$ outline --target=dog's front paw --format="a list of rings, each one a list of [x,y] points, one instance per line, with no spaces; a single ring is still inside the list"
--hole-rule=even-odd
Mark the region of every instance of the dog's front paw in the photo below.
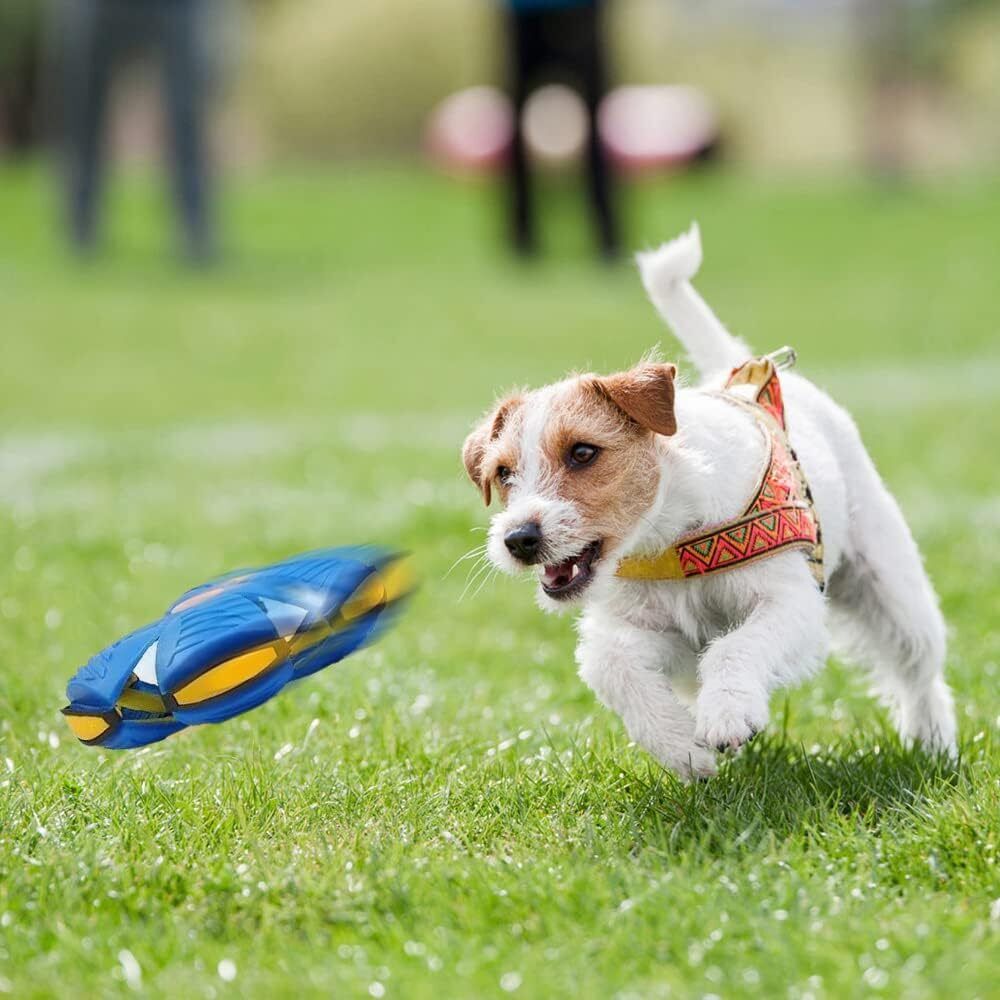
[[[688,749],[687,756],[675,764],[674,769],[685,781],[703,781],[707,778],[711,778],[718,770],[715,758],[715,752],[705,747],[693,744]]]
[[[713,748],[721,752],[737,750],[752,739],[768,722],[768,709],[766,696],[762,692],[758,694],[728,690],[713,689],[706,687],[699,694],[696,706],[695,739],[706,748]]]
[[[692,741],[690,728],[685,738],[647,741],[641,744],[662,766],[673,772],[684,781],[702,780],[713,776],[717,771],[716,755],[713,750]]]
[[[680,754],[675,754],[670,761],[664,761],[683,781],[694,781],[707,779],[715,775],[717,771],[716,755],[713,751],[704,746],[693,744]]]

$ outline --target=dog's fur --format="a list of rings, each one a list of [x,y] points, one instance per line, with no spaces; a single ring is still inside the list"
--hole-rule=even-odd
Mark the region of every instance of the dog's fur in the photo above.
[[[731,571],[683,581],[633,581],[614,576],[617,562],[625,554],[658,552],[693,530],[718,524],[741,514],[766,460],[764,439],[751,416],[705,389],[718,389],[729,370],[751,356],[749,348],[729,334],[689,283],[702,262],[698,230],[638,257],[644,286],[662,317],[669,322],[706,382],[700,388],[674,388],[675,366],[650,361],[611,377],[582,375],[501,401],[466,440],[462,458],[488,504],[495,489],[505,508],[492,518],[487,554],[499,569],[515,574],[536,563],[540,572],[539,603],[549,611],[582,605],[577,655],[580,675],[602,702],[622,717],[629,735],[662,763],[685,776],[707,776],[715,771],[715,749],[737,748],[767,724],[769,694],[817,672],[829,654],[828,626],[841,650],[869,667],[903,739],[936,751],[955,752],[955,725],[951,694],[944,679],[945,625],[913,538],[894,499],[885,488],[849,415],[809,381],[793,373],[781,374],[790,439],[811,486],[823,533],[827,590],[820,594],[801,551],[788,551]],[[538,553],[514,556],[504,539],[527,524],[539,528]],[[574,464],[570,450],[579,442],[599,448],[591,462]]]

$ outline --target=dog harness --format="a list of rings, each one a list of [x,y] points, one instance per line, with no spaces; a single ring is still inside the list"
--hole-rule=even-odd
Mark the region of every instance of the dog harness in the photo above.
[[[742,514],[731,521],[684,536],[675,545],[652,555],[628,555],[619,562],[617,576],[634,580],[681,580],[729,570],[793,549],[805,550],[812,574],[821,590],[824,586],[822,534],[809,485],[788,439],[779,371],[796,363],[795,351],[786,347],[772,354],[748,361],[732,371],[722,390],[715,395],[753,414],[768,443],[768,454],[757,486]]]

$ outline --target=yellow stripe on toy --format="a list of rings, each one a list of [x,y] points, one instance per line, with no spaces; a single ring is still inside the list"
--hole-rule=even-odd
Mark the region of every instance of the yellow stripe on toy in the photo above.
[[[155,692],[138,690],[133,687],[125,689],[118,698],[117,705],[121,707],[145,712],[161,714],[165,712],[165,706],[162,697]]]
[[[284,656],[288,644],[283,640],[249,651],[211,668],[175,692],[173,697],[179,705],[194,705],[228,692],[258,676]]]
[[[87,715],[68,713],[64,713],[68,725],[76,737],[83,742],[91,742],[103,736],[111,727],[108,721],[102,716]]]
[[[341,607],[340,616],[346,623],[361,617],[376,608],[386,603],[387,599],[387,591],[380,574],[373,574],[351,594]]]
[[[416,586],[416,577],[411,558],[400,558],[388,566],[381,576],[385,589],[387,602],[393,602],[407,596],[412,593]]]
[[[182,601],[172,608],[170,613],[175,614],[205,602],[222,593],[225,588],[219,587],[213,587],[201,591]]]

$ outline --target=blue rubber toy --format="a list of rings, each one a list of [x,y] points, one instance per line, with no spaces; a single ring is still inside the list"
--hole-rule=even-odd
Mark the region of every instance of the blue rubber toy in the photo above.
[[[157,742],[191,725],[222,722],[262,704],[290,683],[339,661],[382,632],[414,585],[407,559],[369,547],[326,549],[300,555],[261,569],[236,571],[188,591],[175,602],[161,619],[127,635],[99,653],[77,672],[67,685],[68,706],[62,711],[75,735],[85,744],[114,749],[130,749]]]

